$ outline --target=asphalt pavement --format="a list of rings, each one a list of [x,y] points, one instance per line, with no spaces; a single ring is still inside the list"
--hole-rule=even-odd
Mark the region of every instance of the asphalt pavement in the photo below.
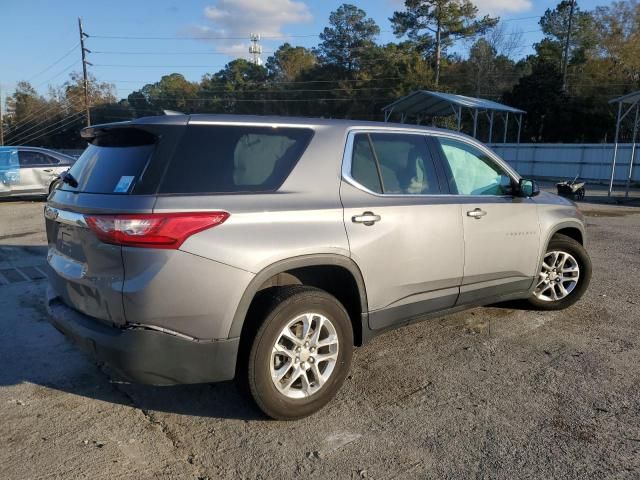
[[[591,286],[583,300],[564,312],[534,312],[515,304],[476,309],[421,323],[380,336],[355,352],[351,374],[336,398],[321,413],[294,423],[267,420],[231,383],[157,388],[113,383],[105,372],[71,345],[45,321],[43,268],[46,242],[42,217],[43,201],[0,201],[0,367],[0,479],[47,478],[350,478],[402,479],[406,478],[547,479],[551,478],[640,479],[640,208],[581,203],[588,220],[589,249],[595,269]]]

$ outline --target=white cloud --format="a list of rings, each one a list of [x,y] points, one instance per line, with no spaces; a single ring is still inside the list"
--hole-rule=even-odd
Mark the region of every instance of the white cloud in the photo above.
[[[216,46],[216,50],[237,56],[248,57],[249,33],[259,34],[265,37],[285,37],[282,28],[286,25],[310,22],[313,18],[308,7],[303,1],[293,0],[218,0],[213,4],[204,8],[204,16],[208,23],[191,27],[186,31],[189,35],[212,43]],[[211,39],[207,37],[218,37],[218,39]],[[282,43],[280,38],[277,43]]]
[[[472,3],[476,5],[481,13],[486,14],[514,13],[529,10],[532,6],[532,0],[476,0]]]

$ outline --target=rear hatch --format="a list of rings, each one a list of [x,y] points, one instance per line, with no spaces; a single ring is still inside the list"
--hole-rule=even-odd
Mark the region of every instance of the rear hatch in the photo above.
[[[166,160],[172,155],[174,146],[188,117],[175,117],[158,125],[153,118],[147,124],[138,122],[100,126],[86,129],[82,133],[89,142],[89,146],[71,168],[66,178],[51,195],[45,208],[45,216],[48,244],[49,282],[56,295],[67,305],[94,318],[117,325],[125,324],[122,297],[124,270],[121,246],[101,241],[88,224],[93,218],[111,214],[146,214],[153,211],[158,180],[163,173]]]

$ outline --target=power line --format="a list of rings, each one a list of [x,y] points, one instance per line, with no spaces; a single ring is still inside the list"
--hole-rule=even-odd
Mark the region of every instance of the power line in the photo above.
[[[152,51],[98,51],[92,50],[92,54],[124,55],[222,55],[229,56],[229,53],[225,52],[215,51],[192,51],[174,52]],[[275,53],[275,50],[264,50],[263,53]]]
[[[38,122],[21,132],[15,132],[19,128],[14,128],[11,130],[12,134],[12,144],[16,138],[21,138],[32,134],[28,133],[35,129],[39,128],[47,123],[47,119],[42,119]],[[81,107],[79,103],[75,105],[69,100],[69,104],[62,106],[70,109]],[[61,105],[52,105],[48,110],[57,109],[61,107]]]
[[[52,68],[58,64],[72,53],[76,50],[75,49],[79,46],[79,43],[76,43],[71,49],[58,59],[47,67],[41,71],[31,77],[26,81],[30,83],[34,78],[35,78],[39,76]]]
[[[533,19],[537,19],[541,18],[541,17],[537,15],[535,16],[531,16],[514,18],[506,19],[501,19],[501,22],[508,22],[526,20]]]
[[[77,59],[76,61],[75,61],[71,64],[60,71],[52,77],[41,83],[34,87],[32,88],[37,89],[43,85],[48,83],[52,80],[58,77],[75,66],[79,63]]]
[[[36,119],[42,120],[46,118],[46,114],[54,110],[57,110],[66,106],[64,102],[55,102],[48,105],[44,110],[36,111],[32,112],[26,116],[12,127],[8,132],[12,132],[16,130],[21,128],[28,123]],[[72,101],[68,100],[66,101],[70,103]]]
[[[11,143],[20,144],[25,144],[52,132],[47,132],[41,135],[37,135],[44,131],[48,130],[65,121],[71,118],[75,118],[74,122],[80,114],[82,117],[85,113],[81,111],[67,116],[60,120],[50,125],[48,125],[37,131],[25,136],[21,136],[17,139],[16,139]],[[67,125],[73,122],[68,122],[64,124]]]
[[[205,35],[199,36],[191,36],[187,37],[183,36],[137,36],[115,35],[91,35],[91,38],[102,39],[140,40],[187,40],[191,41],[198,40],[246,40],[247,36],[225,36],[221,35],[209,36]],[[297,34],[293,35],[263,35],[262,39],[285,40],[291,38],[306,38],[319,37],[319,34]],[[391,29],[390,30],[380,31],[380,33],[392,33]]]
[[[82,118],[84,114],[83,112],[78,112],[80,113],[80,117],[74,119],[52,130],[46,132],[34,138],[28,140],[29,143],[34,141],[45,136],[50,135],[59,131],[65,128],[79,120],[82,120]]]

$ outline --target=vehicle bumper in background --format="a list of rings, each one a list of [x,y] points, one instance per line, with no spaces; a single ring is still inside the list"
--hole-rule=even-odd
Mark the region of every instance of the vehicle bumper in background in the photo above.
[[[206,383],[230,380],[234,378],[239,342],[239,338],[210,341],[202,341],[192,340],[159,331],[141,328],[122,328],[109,326],[83,314],[66,305],[50,290],[47,294],[47,308],[51,324],[82,350],[90,354],[100,362],[105,363],[126,381],[155,385],[165,385],[195,383]]]

